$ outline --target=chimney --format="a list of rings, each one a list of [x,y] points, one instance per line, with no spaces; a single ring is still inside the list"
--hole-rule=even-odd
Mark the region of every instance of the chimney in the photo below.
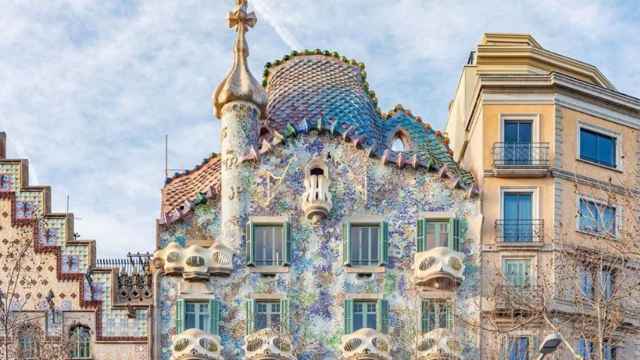
[[[4,132],[0,132],[0,159],[5,159],[6,157],[6,133]]]

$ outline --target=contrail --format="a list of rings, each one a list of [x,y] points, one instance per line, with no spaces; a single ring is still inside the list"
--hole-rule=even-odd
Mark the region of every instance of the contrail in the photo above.
[[[303,48],[300,43],[293,34],[277,21],[270,7],[266,3],[261,0],[254,0],[253,2],[255,9],[265,20],[268,24],[272,26],[278,35],[287,45],[292,50],[299,50]]]

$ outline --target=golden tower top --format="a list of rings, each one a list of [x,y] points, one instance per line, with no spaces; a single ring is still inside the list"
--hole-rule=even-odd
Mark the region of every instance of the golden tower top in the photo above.
[[[267,96],[264,89],[253,76],[248,68],[247,59],[249,55],[249,49],[246,41],[245,34],[251,28],[255,26],[257,18],[254,12],[247,12],[247,6],[248,0],[236,0],[237,3],[233,11],[229,12],[228,16],[229,28],[235,28],[236,33],[236,37],[234,49],[234,60],[231,68],[224,79],[218,86],[213,96],[216,117],[221,118],[221,111],[223,106],[228,103],[234,101],[246,101],[255,104],[261,111],[261,116],[265,117],[265,109],[267,101]]]

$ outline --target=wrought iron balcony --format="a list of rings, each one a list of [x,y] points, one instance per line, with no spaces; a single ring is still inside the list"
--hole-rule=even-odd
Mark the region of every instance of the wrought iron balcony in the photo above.
[[[511,245],[519,245],[542,244],[544,229],[544,223],[542,219],[520,220],[516,220],[500,219],[495,222],[496,238],[497,243]]]
[[[423,286],[434,289],[449,289],[457,287],[464,279],[464,254],[450,249],[447,247],[438,247],[425,251],[416,253],[414,257],[414,275],[417,286]]]
[[[452,330],[444,328],[438,328],[420,335],[417,347],[417,360],[441,360],[461,359],[462,347],[461,342]]]
[[[295,360],[295,357],[293,353],[293,347],[291,337],[287,334],[271,329],[263,329],[245,336],[245,360]]]
[[[342,337],[342,360],[392,360],[390,353],[391,349],[391,343],[388,335],[381,333],[374,329],[367,328],[363,328]]]
[[[219,336],[209,334],[198,329],[189,329],[175,336],[172,346],[172,353],[171,360],[183,360],[198,359],[219,360],[223,360],[221,340]]]
[[[497,175],[508,176],[545,176],[550,166],[549,155],[549,143],[543,143],[517,144],[503,143],[495,143],[493,146],[493,165]]]

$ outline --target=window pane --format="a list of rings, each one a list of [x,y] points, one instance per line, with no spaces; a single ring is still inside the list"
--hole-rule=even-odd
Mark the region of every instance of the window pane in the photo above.
[[[353,330],[356,331],[364,327],[363,320],[364,322],[363,315],[363,303],[359,303],[355,302],[353,306],[354,307],[353,320]]]
[[[438,240],[439,244],[438,245],[442,247],[448,247],[448,222],[440,222],[442,223],[438,223],[437,229],[438,227],[439,231],[437,231]]]
[[[267,266],[278,265],[282,263],[283,251],[283,246],[282,225],[256,225],[254,229],[254,249],[256,265]]]
[[[351,225],[351,263],[354,265],[373,265],[378,263],[378,237],[379,225]]]
[[[426,226],[426,245],[427,249],[431,249],[436,247],[436,236],[435,238],[436,227],[437,223],[432,222],[428,222]]]
[[[597,139],[594,133],[585,129],[581,129],[580,134],[580,155],[582,159],[590,161],[597,161]]]

